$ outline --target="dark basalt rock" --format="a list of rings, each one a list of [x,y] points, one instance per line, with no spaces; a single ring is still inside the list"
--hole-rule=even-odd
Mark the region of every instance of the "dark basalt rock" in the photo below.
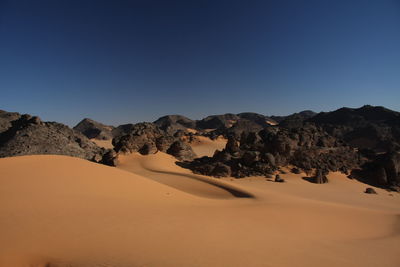
[[[180,160],[193,160],[196,156],[191,147],[180,139],[182,137],[175,137],[168,134],[162,130],[156,125],[152,123],[139,123],[128,127],[130,132],[127,134],[115,137],[113,140],[114,149],[118,152],[138,152],[144,155],[157,153],[157,151],[166,152],[174,156]]]
[[[196,159],[190,164],[186,166],[194,171],[207,175],[213,175],[212,171],[217,163],[223,163],[231,168],[231,175],[238,178],[249,176],[264,176],[270,174],[281,166],[294,165],[298,170],[298,173],[301,169],[310,174],[313,169],[323,169],[329,171],[338,171],[347,172],[352,169],[360,166],[362,159],[355,149],[344,145],[335,138],[329,135],[322,129],[313,125],[307,125],[303,127],[291,129],[276,127],[269,127],[264,129],[257,133],[251,132],[242,132],[240,139],[234,135],[230,135],[226,146],[224,150],[216,153],[212,157],[207,160],[200,160]],[[320,183],[326,182],[326,177],[322,176],[316,181]],[[205,168],[204,165],[210,165]]]
[[[172,155],[178,159],[181,160],[193,160],[196,156],[191,147],[191,146],[181,141],[175,141],[170,147],[167,151],[167,153]]]
[[[227,177],[231,176],[231,168],[229,166],[222,163],[218,162],[215,166],[211,172],[211,175],[215,177]]]
[[[255,163],[259,161],[259,156],[260,152],[256,151],[246,151],[243,153],[242,160],[243,164],[246,166],[251,166],[255,164]]]
[[[372,184],[376,186],[389,186],[387,187],[396,186],[400,186],[400,152],[388,152],[381,154],[377,154],[373,157],[367,163],[362,166],[363,167],[362,172],[357,176],[362,178],[363,177],[368,181],[372,181]]]
[[[273,181],[281,183],[285,182],[285,180],[283,178],[282,179],[278,173],[275,177],[275,180]]]
[[[326,172],[322,171],[324,170],[318,169],[315,176],[313,177],[312,181],[317,184],[321,184],[328,183],[328,178],[326,176]]]
[[[4,157],[39,154],[47,154],[64,155],[77,157],[95,161],[101,161],[105,150],[99,147],[94,143],[89,140],[82,134],[71,129],[67,126],[56,122],[42,122],[39,117],[33,116],[27,114],[23,115],[16,113],[8,113],[2,110],[0,113],[1,134],[0,132],[0,157]]]
[[[297,168],[293,168],[292,167],[291,172],[295,174],[299,174],[302,172]]]
[[[321,112],[307,121],[322,127],[326,132],[335,137],[343,140],[351,146],[361,149],[370,149],[376,152],[387,152],[395,148],[400,148],[400,113],[378,106],[376,107],[367,105],[357,109],[347,108],[342,108],[332,112]]]
[[[113,150],[108,150],[104,155],[102,158],[101,163],[102,163],[106,165],[113,166],[117,166],[118,162],[118,154]]]
[[[233,114],[225,114],[221,115],[215,115],[209,116],[201,120],[197,121],[196,126],[199,129],[222,129],[220,128],[226,129],[231,127],[240,119],[237,115]]]
[[[377,192],[372,188],[366,188],[365,193],[368,194],[377,194]]]
[[[91,139],[108,140],[113,138],[112,130],[115,128],[112,126],[108,126],[95,121],[87,118],[86,118],[79,122],[73,129],[76,131],[80,132],[88,138]]]
[[[157,140],[165,135],[157,126],[151,123],[139,123],[129,127],[130,130],[128,134],[115,137],[112,141],[114,148],[117,152],[139,152],[145,155],[157,152],[157,143],[160,144]]]
[[[162,152],[166,152],[170,147],[177,139],[176,137],[171,136],[167,135],[163,135],[163,136],[157,138],[156,141],[156,146],[158,150]]]

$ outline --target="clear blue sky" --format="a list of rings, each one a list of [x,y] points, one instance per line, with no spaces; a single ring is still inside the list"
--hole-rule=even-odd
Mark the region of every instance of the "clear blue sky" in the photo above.
[[[260,1],[220,1],[216,0],[160,1],[142,0],[138,1],[32,0],[0,0],[0,109],[35,114],[46,120],[54,120],[73,125],[85,116],[110,124],[153,120],[165,114],[182,114],[195,119],[214,114],[250,111],[271,115],[282,115],[307,109],[329,111],[343,106],[356,107],[366,104],[381,105],[400,111],[400,1],[388,0],[370,0]]]

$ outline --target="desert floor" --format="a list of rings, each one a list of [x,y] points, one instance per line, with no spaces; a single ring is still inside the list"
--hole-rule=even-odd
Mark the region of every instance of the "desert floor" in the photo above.
[[[174,157],[160,152],[149,156],[134,154],[121,156],[118,168],[110,167],[71,157],[47,155],[26,156],[0,159],[0,266],[104,266],[341,266],[400,266],[400,194],[377,189],[378,195],[368,195],[362,192],[368,186],[338,173],[330,174],[328,184],[316,185],[301,178],[305,175],[283,174],[286,183],[276,183],[262,177],[216,179],[197,175],[176,165]],[[204,140],[193,148],[198,155],[208,155],[221,146],[221,139],[214,142]]]

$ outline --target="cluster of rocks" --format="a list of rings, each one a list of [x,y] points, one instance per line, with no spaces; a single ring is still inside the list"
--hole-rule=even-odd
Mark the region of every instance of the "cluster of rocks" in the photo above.
[[[0,157],[5,157],[38,154],[48,154],[65,155],[77,157],[99,162],[103,162],[103,156],[109,152],[105,149],[99,147],[94,143],[90,141],[87,137],[63,124],[52,122],[44,122],[38,117],[26,114],[22,115],[18,113],[11,113],[0,110]]]
[[[170,115],[162,117],[152,123],[125,124],[115,127],[102,124],[86,118],[72,129],[62,124],[51,122],[43,122],[37,117],[15,113],[0,111],[0,157],[33,154],[57,154],[79,157],[109,165],[115,166],[119,153],[139,152],[144,155],[155,153],[159,151],[169,153],[181,161],[180,165],[189,168],[196,173],[218,177],[232,176],[237,178],[256,175],[270,177],[282,167],[293,166],[292,172],[297,173],[303,171],[309,176],[308,181],[316,183],[328,183],[327,174],[332,171],[339,171],[370,184],[400,191],[400,113],[380,107],[365,106],[357,109],[342,108],[332,112],[322,112],[317,114],[311,111],[305,111],[287,116],[275,116],[269,117],[255,113],[226,114],[209,116],[201,120],[194,120],[178,115]],[[197,158],[190,146],[196,135],[201,135],[214,139],[221,135],[229,139],[226,146],[222,151],[216,151],[212,157]],[[107,140],[111,139],[115,149],[109,150],[99,147],[87,138]]]
[[[323,128],[326,132],[335,137],[342,140],[351,146],[361,149],[368,149],[378,153],[400,150],[400,113],[381,107],[367,106],[355,109],[349,108],[342,108],[332,112],[322,112],[311,118],[307,122],[313,123]]]
[[[319,183],[323,183],[327,182],[326,175],[329,171],[339,171],[346,173],[353,169],[359,167],[363,162],[363,158],[358,154],[356,149],[347,146],[335,138],[329,135],[322,129],[313,125],[309,125],[305,127],[290,129],[278,127],[269,127],[257,133],[253,132],[242,132],[241,137],[239,139],[232,135],[228,138],[228,142],[224,150],[220,151],[216,151],[213,157],[202,157],[184,165],[191,169],[196,173],[218,177],[231,176],[239,178],[249,176],[267,176],[272,174],[281,167],[291,165],[296,166],[297,172],[301,169],[305,172],[311,174],[315,169],[316,171],[314,182]]]
[[[153,154],[159,151],[168,153],[180,160],[193,160],[196,156],[190,145],[189,145],[181,139],[182,135],[180,131],[176,132],[175,135],[171,135],[161,129],[156,125],[152,123],[144,123],[146,122],[133,125],[128,134],[117,136],[112,140],[113,145],[116,152],[122,152],[127,153],[138,152],[144,155]]]

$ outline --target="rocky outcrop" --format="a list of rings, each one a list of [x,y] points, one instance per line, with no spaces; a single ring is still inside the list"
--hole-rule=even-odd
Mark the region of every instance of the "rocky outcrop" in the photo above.
[[[197,121],[196,126],[197,128],[202,129],[218,129],[222,128],[224,129],[232,127],[240,118],[237,115],[228,113],[228,114],[219,115],[215,115],[209,116],[201,120]]]
[[[129,123],[131,124],[126,124],[120,125],[116,127],[112,130],[112,134],[114,138],[129,134],[130,132],[134,130],[135,124],[133,124]]]
[[[387,152],[391,150],[400,150],[400,113],[382,107],[368,106],[364,106],[356,109],[348,108],[342,108],[332,112],[322,112],[307,121],[315,124],[323,128],[329,134],[344,141],[353,147],[361,149],[370,149],[376,152]]]
[[[377,192],[372,188],[366,188],[365,193],[368,194],[377,194]]]
[[[315,116],[317,113],[313,111],[309,110],[304,110],[306,111],[303,111],[286,116],[271,116],[271,120],[272,119],[278,123],[281,127],[289,126],[289,127],[295,124],[300,125],[302,125],[302,122]]]
[[[181,130],[185,131],[189,128],[191,129],[195,129],[196,127],[196,123],[195,121],[183,116],[179,115],[168,115],[160,118],[153,122],[156,125],[162,130],[171,135],[174,135],[177,131]]]
[[[246,112],[244,113],[240,113],[236,115],[241,119],[244,119],[255,123],[262,127],[262,128],[266,127],[270,125],[276,125],[277,123],[276,121],[271,118],[261,114],[250,112]]]
[[[369,155],[369,160],[362,167],[361,171],[353,172],[353,176],[358,179],[371,184],[375,186],[387,187],[394,191],[400,190],[400,152],[385,152],[387,153]]]
[[[95,161],[101,161],[106,150],[99,147],[82,134],[71,129],[67,126],[56,122],[43,122],[37,117],[26,114],[22,115],[15,113],[9,113],[1,111],[1,119],[2,131],[0,134],[0,157],[4,157],[39,154],[48,154],[65,155],[77,157]]]
[[[318,169],[317,169],[316,173],[312,180],[312,182],[316,183],[317,184],[321,184],[328,183],[328,178],[326,176],[326,172],[322,171],[324,170]]]
[[[173,155],[175,157],[180,160],[193,160],[196,156],[192,149],[190,145],[181,141],[175,141],[175,142],[171,144],[171,145],[166,152],[169,154]]]
[[[113,138],[112,130],[115,128],[112,126],[108,126],[87,118],[85,118],[74,127],[73,129],[81,133],[90,139],[109,140]]]
[[[195,172],[211,176],[217,164],[221,163],[229,167],[231,175],[238,178],[248,176],[265,176],[270,175],[281,166],[293,165],[307,173],[311,173],[314,169],[320,169],[325,172],[332,171],[339,171],[346,173],[351,169],[359,167],[363,160],[358,154],[356,150],[341,143],[340,141],[329,135],[320,128],[310,125],[306,127],[294,129],[289,129],[277,127],[269,127],[257,133],[251,132],[247,133],[243,132],[239,139],[238,137],[231,135],[224,150],[216,152],[213,157],[209,158],[196,159],[191,163],[186,166]],[[322,177],[318,182],[326,182],[325,178]]]
[[[127,134],[115,137],[112,141],[114,148],[118,153],[119,151],[126,152],[139,152],[142,154],[150,154],[154,153],[158,151],[157,144],[157,140],[165,136],[164,132],[159,129],[155,124],[151,123],[140,123],[130,126]]]
[[[264,128],[258,124],[252,121],[245,119],[240,119],[232,126],[228,128],[220,128],[210,132],[205,135],[209,136],[212,140],[214,138],[212,137],[225,136],[223,137],[227,138],[230,136],[235,136],[236,138],[240,138],[241,134],[244,133],[254,132],[258,132]]]
[[[116,151],[119,152],[129,153],[138,152],[144,155],[153,154],[159,151],[168,153],[180,160],[191,160],[195,158],[195,154],[190,146],[182,141],[180,137],[172,136],[163,131],[156,125],[152,123],[139,123],[131,126],[128,134],[115,137],[112,142]]]

